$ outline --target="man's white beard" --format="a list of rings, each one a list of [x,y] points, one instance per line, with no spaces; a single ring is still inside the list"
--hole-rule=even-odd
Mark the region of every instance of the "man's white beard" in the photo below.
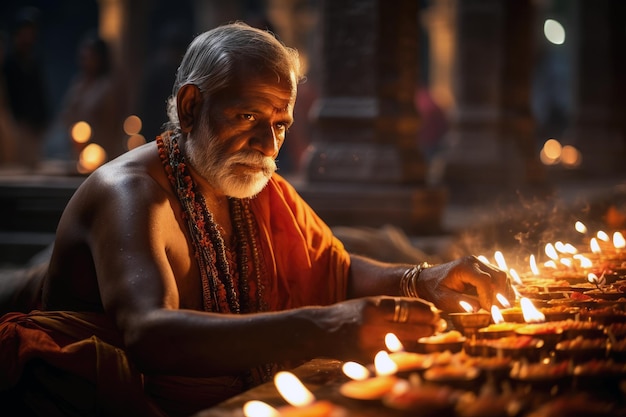
[[[204,122],[201,131],[206,132],[192,137],[190,133],[185,142],[185,156],[196,171],[214,187],[221,191],[227,196],[237,198],[247,198],[255,196],[266,186],[277,167],[273,158],[265,156],[256,151],[243,150],[227,157],[218,140],[207,127]],[[256,167],[253,169],[244,167]]]

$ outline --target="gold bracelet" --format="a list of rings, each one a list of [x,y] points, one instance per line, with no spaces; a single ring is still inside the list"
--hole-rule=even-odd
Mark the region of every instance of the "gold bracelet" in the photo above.
[[[419,278],[420,273],[425,269],[432,266],[426,262],[423,262],[420,264],[412,267],[406,270],[401,278],[400,283],[400,292],[402,296],[417,298],[419,297],[416,287],[417,282]]]

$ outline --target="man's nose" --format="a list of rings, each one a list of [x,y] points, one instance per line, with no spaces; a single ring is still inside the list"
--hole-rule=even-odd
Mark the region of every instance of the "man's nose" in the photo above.
[[[264,124],[257,127],[251,140],[251,145],[253,149],[257,150],[266,156],[274,156],[278,153],[279,147],[279,142],[274,127],[270,124]]]

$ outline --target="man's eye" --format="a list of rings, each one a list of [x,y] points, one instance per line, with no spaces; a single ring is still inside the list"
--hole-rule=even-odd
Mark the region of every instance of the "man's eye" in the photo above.
[[[252,114],[242,114],[241,117],[243,120],[250,121],[254,121],[255,119],[254,115]]]

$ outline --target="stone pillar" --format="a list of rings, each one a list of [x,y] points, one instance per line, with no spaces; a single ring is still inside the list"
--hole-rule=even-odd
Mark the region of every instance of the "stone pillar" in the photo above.
[[[615,16],[612,9],[620,7],[622,0],[597,0],[593,2],[577,0],[573,5],[574,28],[571,40],[574,44],[573,107],[571,130],[566,140],[570,141],[581,151],[582,157],[581,174],[585,176],[605,177],[625,172],[624,165],[624,137],[618,123],[625,115],[612,112],[614,108],[623,108],[623,96],[618,98],[614,93],[619,80],[624,78],[624,73],[617,73],[618,61],[623,53],[623,43],[618,43],[619,38],[611,37],[613,30],[624,39],[623,15]]]
[[[455,62],[453,80],[453,89],[456,105],[450,112],[451,126],[445,140],[444,149],[438,162],[443,168],[435,180],[442,181],[449,186],[456,197],[465,198],[483,197],[485,193],[514,196],[516,192],[530,184],[539,184],[543,182],[543,169],[538,160],[538,152],[535,148],[534,125],[530,104],[531,78],[534,61],[532,28],[534,15],[532,0],[522,0],[511,2],[496,0],[457,0]]]
[[[321,93],[312,110],[315,127],[312,144],[306,156],[306,181],[298,190],[325,221],[332,225],[353,225],[376,226],[392,224],[414,233],[438,232],[445,196],[441,189],[431,189],[424,186],[426,166],[417,146],[419,119],[414,103],[418,76],[418,16],[419,2],[412,0],[395,0],[392,8],[387,0],[328,0],[323,2],[322,19],[322,54]]]
[[[546,177],[545,169],[539,158],[539,150],[537,144],[535,121],[531,110],[532,81],[536,60],[535,36],[537,12],[532,0],[505,1],[503,40],[503,72],[501,96],[501,112],[500,129],[501,139],[505,141],[503,159],[507,162],[516,162],[521,164],[509,172],[508,185],[514,185],[517,191],[523,189],[534,192],[544,186]]]

